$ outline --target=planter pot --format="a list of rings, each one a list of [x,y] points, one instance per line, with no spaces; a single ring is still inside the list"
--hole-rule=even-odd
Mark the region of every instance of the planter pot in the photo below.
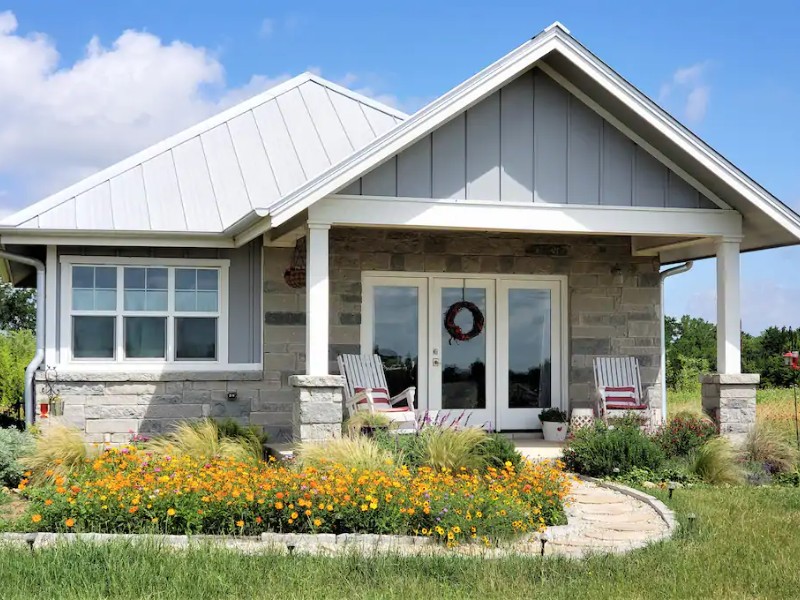
[[[565,441],[567,433],[568,427],[567,423],[563,422],[558,422],[542,421],[543,435],[545,441],[561,442]]]

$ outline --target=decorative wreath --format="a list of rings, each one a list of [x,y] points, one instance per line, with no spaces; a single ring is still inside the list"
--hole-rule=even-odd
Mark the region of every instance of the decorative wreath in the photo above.
[[[468,341],[480,335],[484,327],[485,321],[484,316],[480,310],[474,303],[467,301],[461,301],[453,304],[449,307],[445,315],[444,326],[452,340],[461,341]],[[472,328],[468,332],[464,332],[461,327],[455,324],[455,320],[457,316],[462,310],[466,310],[471,313],[473,320]]]

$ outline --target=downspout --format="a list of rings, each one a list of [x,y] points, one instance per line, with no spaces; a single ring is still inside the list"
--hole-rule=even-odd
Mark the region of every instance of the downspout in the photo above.
[[[44,299],[45,291],[45,266],[43,262],[37,259],[15,254],[0,250],[0,258],[32,266],[37,270],[36,321],[36,353],[26,368],[25,372],[24,393],[24,406],[26,427],[32,425],[34,414],[33,382],[34,374],[43,361],[45,354],[45,303]]]
[[[661,378],[661,399],[662,421],[666,423],[667,415],[667,395],[666,372],[666,352],[665,329],[665,305],[664,282],[667,277],[687,272],[693,267],[693,261],[687,261],[686,263],[672,267],[660,272],[660,288],[661,318],[660,329],[661,327],[660,346]]]

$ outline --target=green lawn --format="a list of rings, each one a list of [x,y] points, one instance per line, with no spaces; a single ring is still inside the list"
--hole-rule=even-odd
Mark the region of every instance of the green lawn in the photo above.
[[[583,561],[525,558],[486,560],[451,557],[433,558],[329,558],[269,556],[250,557],[228,552],[203,550],[168,552],[117,545],[102,547],[78,545],[38,551],[0,549],[0,595],[3,599],[146,598],[156,599],[257,598],[303,599],[334,598],[396,598],[404,600],[450,598],[598,598],[797,598],[800,584],[800,490],[792,488],[698,488],[677,491],[671,503],[683,525],[675,540],[621,557],[598,557]],[[686,514],[697,514],[695,526],[688,528]]]
[[[794,393],[792,389],[775,388],[771,389],[767,388],[757,390],[757,418],[759,422],[767,423],[789,434],[794,435]],[[668,414],[673,415],[683,410],[701,411],[701,398],[700,391],[679,391],[669,390],[667,398]]]

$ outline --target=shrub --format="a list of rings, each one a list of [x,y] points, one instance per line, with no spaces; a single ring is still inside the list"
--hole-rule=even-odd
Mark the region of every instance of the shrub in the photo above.
[[[641,432],[637,426],[617,426],[610,428],[599,422],[594,427],[585,427],[578,430],[564,451],[564,459],[568,468],[577,472],[592,476],[605,476],[628,473],[635,467],[657,471],[664,459],[663,451],[656,442]]]
[[[66,478],[59,478],[55,483],[27,489],[31,502],[29,520],[41,531],[147,532],[255,535],[263,531],[310,533],[339,533],[350,532],[424,535],[452,544],[474,539],[486,542],[538,531],[561,518],[561,504],[569,489],[569,481],[557,464],[525,464],[522,469],[489,469],[486,473],[437,471],[425,466],[414,472],[403,467],[360,470],[336,463],[298,467],[284,463],[270,466],[262,462],[241,462],[219,458],[204,461],[187,455],[176,458],[154,457],[131,446],[107,451],[96,460]]]
[[[14,406],[22,404],[24,389],[24,373],[25,369],[35,353],[35,339],[33,333],[27,330],[0,332],[0,413],[8,413]]]
[[[736,451],[725,438],[718,437],[710,440],[695,450],[691,464],[692,472],[703,481],[710,484],[741,484],[744,479],[744,472],[739,464]]]
[[[687,456],[694,450],[716,435],[716,426],[710,419],[702,415],[687,411],[683,411],[675,415],[658,433],[658,440],[667,457]]]
[[[497,433],[488,434],[484,442],[479,445],[478,450],[482,456],[486,465],[501,468],[510,463],[514,468],[519,469],[524,461],[523,456],[517,451],[513,442],[505,436]]]
[[[763,470],[770,474],[789,473],[796,469],[798,454],[797,450],[784,434],[773,427],[760,422],[748,435],[742,450],[745,460],[760,465]]]
[[[24,468],[19,460],[22,455],[31,451],[34,445],[34,441],[32,437],[29,433],[13,429],[0,429],[0,485],[11,487],[15,487],[19,484],[23,477]]]
[[[31,481],[39,482],[59,476],[66,476],[76,467],[83,464],[89,454],[82,434],[78,429],[52,419],[36,438],[33,446],[30,451],[21,457],[20,461],[26,469],[32,471]]]
[[[469,470],[485,467],[485,457],[482,452],[482,445],[487,441],[487,434],[483,429],[472,427],[461,429],[431,427],[423,430],[420,434],[423,443],[422,460],[423,464],[438,470],[443,469],[457,470],[463,467]]]
[[[229,458],[241,461],[258,460],[263,457],[263,447],[259,438],[253,435],[244,435],[233,437],[227,437],[221,433],[217,424],[211,418],[198,421],[179,423],[171,433],[154,438],[144,444],[145,449],[155,454],[175,456],[189,456],[208,459],[219,457]]]

